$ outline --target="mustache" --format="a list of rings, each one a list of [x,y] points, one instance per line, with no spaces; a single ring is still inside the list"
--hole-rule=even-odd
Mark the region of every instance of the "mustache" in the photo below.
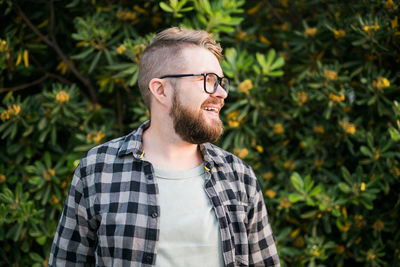
[[[203,107],[209,104],[212,104],[221,106],[221,109],[224,105],[224,100],[222,99],[210,98],[206,100],[205,100],[202,105],[202,107]]]

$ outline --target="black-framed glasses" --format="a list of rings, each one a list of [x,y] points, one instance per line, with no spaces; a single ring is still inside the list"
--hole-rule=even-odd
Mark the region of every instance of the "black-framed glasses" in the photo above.
[[[229,80],[225,77],[219,77],[217,74],[213,73],[200,73],[198,74],[179,74],[165,75],[161,77],[160,78],[160,79],[169,78],[177,78],[193,76],[203,76],[204,78],[204,91],[209,94],[214,94],[216,91],[219,85],[225,90],[228,95],[229,89]]]

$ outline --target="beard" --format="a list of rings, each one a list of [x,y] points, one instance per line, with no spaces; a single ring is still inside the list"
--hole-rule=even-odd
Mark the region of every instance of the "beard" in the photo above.
[[[196,144],[200,144],[208,142],[216,142],[223,133],[223,126],[222,122],[219,118],[212,121],[212,123],[207,123],[202,111],[207,104],[223,104],[223,100],[217,99],[209,99],[203,102],[199,111],[193,110],[188,107],[184,107],[180,101],[176,90],[174,90],[173,101],[171,109],[169,113],[173,121],[175,132],[185,141],[189,143]]]

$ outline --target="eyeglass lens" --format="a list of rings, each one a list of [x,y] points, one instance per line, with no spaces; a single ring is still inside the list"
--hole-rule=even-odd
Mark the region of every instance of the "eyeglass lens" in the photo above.
[[[217,89],[219,84],[219,80],[217,75],[212,73],[208,73],[206,76],[206,91],[211,94],[216,92]],[[220,84],[223,89],[227,92],[228,92],[229,88],[229,86],[227,78],[222,78]]]

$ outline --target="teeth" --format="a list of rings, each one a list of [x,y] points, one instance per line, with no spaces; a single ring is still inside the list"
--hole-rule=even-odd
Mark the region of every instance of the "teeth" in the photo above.
[[[216,108],[206,107],[205,110],[210,111],[214,111],[218,112],[218,109]]]

